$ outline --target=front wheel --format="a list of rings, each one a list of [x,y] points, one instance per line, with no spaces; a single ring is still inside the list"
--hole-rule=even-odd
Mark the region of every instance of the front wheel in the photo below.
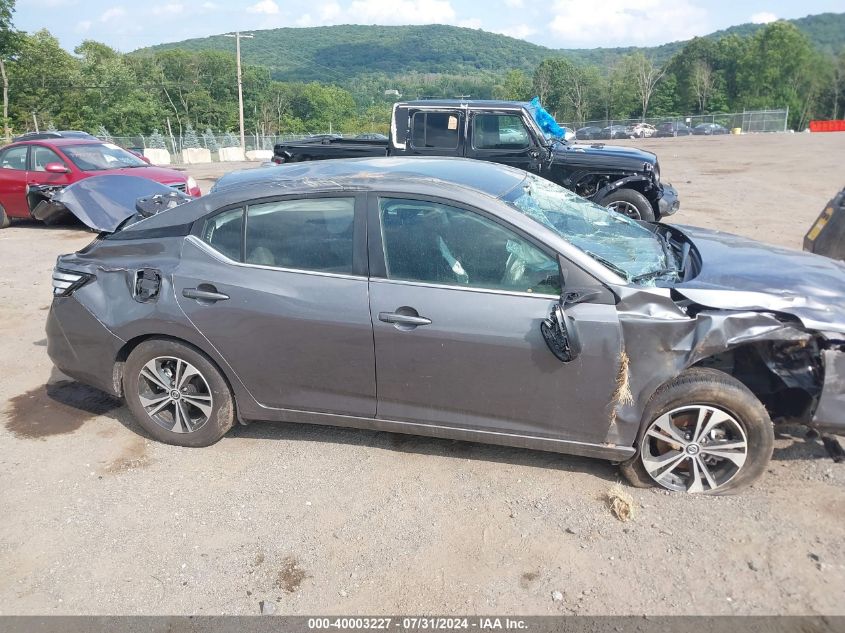
[[[11,223],[10,219],[4,208],[0,204],[0,229],[8,228]]]
[[[123,388],[128,406],[139,423],[154,438],[165,443],[189,447],[209,446],[222,438],[234,424],[234,405],[230,388],[221,373],[206,356],[191,346],[172,340],[148,340],[137,346],[129,356],[124,367]]]
[[[720,495],[733,493],[755,482],[766,469],[772,454],[774,439],[773,426],[765,407],[742,383],[721,371],[697,368],[683,373],[657,391],[647,407],[637,444],[638,453],[619,467],[622,473],[635,487],[649,487],[655,484],[672,491]]]
[[[656,217],[651,204],[646,197],[637,191],[623,188],[615,191],[602,198],[600,204],[633,219],[651,222],[656,221]]]

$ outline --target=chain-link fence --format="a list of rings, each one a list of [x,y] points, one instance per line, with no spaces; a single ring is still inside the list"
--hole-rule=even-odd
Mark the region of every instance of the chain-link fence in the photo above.
[[[682,124],[694,129],[697,125],[706,124],[717,124],[730,131],[738,129],[742,133],[787,132],[788,109],[748,111],[740,113],[722,113],[699,115],[651,117],[644,119],[610,119],[592,120],[581,122],[569,122],[564,125],[574,130],[585,128],[598,128],[603,130],[611,126],[617,126],[627,128],[631,128],[643,122],[656,128],[666,124]],[[623,135],[620,130],[619,135]]]
[[[165,149],[171,154],[174,160],[178,160],[178,154],[185,148],[193,146],[192,142],[186,143],[186,136],[172,136],[163,135],[158,137],[141,135],[134,136],[112,136],[110,140],[123,147],[139,152],[146,148]],[[246,151],[259,150],[272,150],[276,143],[297,141],[317,136],[346,137],[357,135],[342,135],[334,133],[317,133],[313,134],[257,135],[245,135]],[[213,153],[224,147],[240,147],[240,139],[238,134],[197,134],[195,138],[198,147],[208,149]]]

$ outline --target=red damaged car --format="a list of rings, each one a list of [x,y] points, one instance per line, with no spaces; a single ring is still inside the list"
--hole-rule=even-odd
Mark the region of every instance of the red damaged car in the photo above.
[[[94,175],[119,174],[138,176],[150,179],[196,197],[200,196],[201,192],[195,180],[176,170],[152,166],[140,157],[116,145],[98,140],[75,138],[50,138],[17,142],[0,149],[0,228],[8,227],[12,218],[32,218],[34,212],[41,203],[48,203],[54,193],[75,182]]]

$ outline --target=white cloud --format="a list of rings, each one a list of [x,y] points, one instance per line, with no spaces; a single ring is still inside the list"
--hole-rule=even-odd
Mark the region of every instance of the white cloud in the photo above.
[[[330,22],[339,18],[343,13],[341,6],[336,2],[329,2],[322,5],[319,12],[321,22]]]
[[[363,24],[428,24],[432,23],[443,24],[456,23],[456,13],[449,0],[352,0],[346,15],[356,23]]]
[[[247,12],[269,15],[275,15],[279,14],[279,7],[274,0],[260,0],[259,2],[247,8]]]
[[[750,19],[752,23],[759,24],[766,24],[778,20],[778,16],[773,13],[769,12],[759,12],[752,15]]]
[[[458,26],[473,29],[478,29],[482,28],[482,21],[478,18],[470,18],[468,19],[461,20],[458,22]]]
[[[152,8],[152,14],[159,16],[176,15],[184,12],[184,5],[177,3],[168,3],[163,5],[157,5]]]
[[[100,22],[106,22],[122,17],[126,14],[126,10],[121,6],[118,6],[107,9],[100,17]]]
[[[653,44],[686,39],[711,31],[706,11],[689,0],[603,0],[598,6],[595,0],[557,0],[551,9],[554,16],[549,27],[561,45],[589,46],[620,46],[640,44]]]
[[[219,6],[217,3],[208,1],[210,2],[204,2],[201,6],[201,8],[207,11],[213,11],[219,8]]]
[[[523,8],[524,4],[523,0],[504,0],[504,2],[507,7],[514,8]]]
[[[511,37],[519,39],[524,39],[533,34],[536,33],[536,29],[526,24],[517,24],[504,29],[494,30],[494,32]]]
[[[84,33],[90,30],[92,23],[90,20],[83,20],[78,22],[76,26],[76,31],[80,33]]]

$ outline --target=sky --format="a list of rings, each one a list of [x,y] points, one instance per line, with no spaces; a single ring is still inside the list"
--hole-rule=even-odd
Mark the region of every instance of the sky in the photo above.
[[[682,40],[746,22],[766,23],[779,18],[793,18],[824,12],[845,12],[845,0],[609,0],[370,0],[147,0],[17,0],[16,27],[30,32],[46,27],[69,51],[86,38],[101,41],[125,52],[153,44],[229,32],[277,28],[345,24],[450,24],[500,33],[554,48],[581,48],[653,45]]]

